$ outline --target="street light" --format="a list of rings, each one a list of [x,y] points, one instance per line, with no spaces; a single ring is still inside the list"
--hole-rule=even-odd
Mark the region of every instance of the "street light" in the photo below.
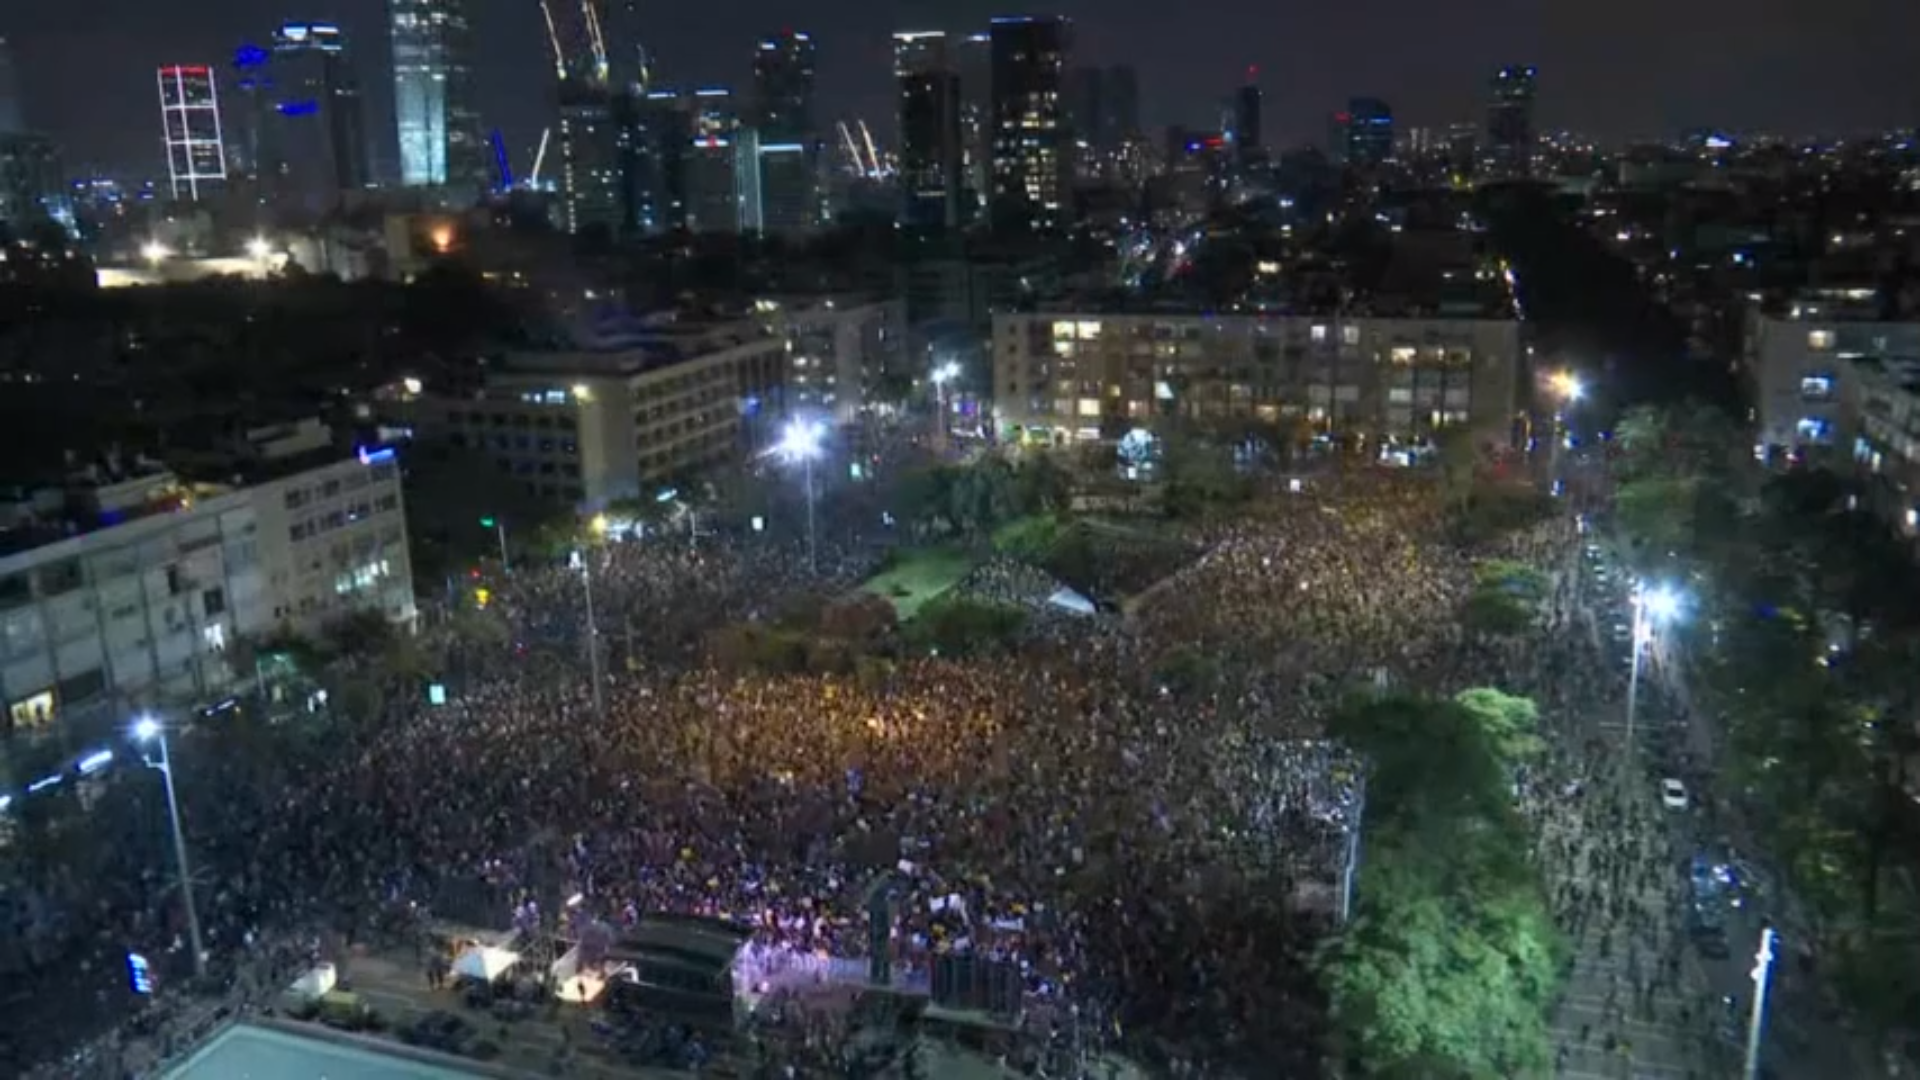
[[[954,361],[948,361],[934,368],[930,376],[936,392],[936,410],[938,415],[935,433],[939,443],[938,449],[944,453],[947,444],[949,419],[948,386],[956,380],[960,373],[960,365]]]
[[[1550,380],[1553,391],[1566,403],[1577,403],[1585,397],[1585,387],[1579,377],[1570,371],[1561,371],[1552,375]]]
[[[157,240],[150,240],[141,247],[141,256],[152,265],[156,266],[174,254],[168,246]]]
[[[498,539],[503,574],[511,576],[511,571],[506,526],[503,518],[497,518],[490,515],[479,519],[480,526],[495,531]]]
[[[803,464],[807,512],[809,570],[817,570],[817,545],[815,525],[815,496],[813,478],[813,462],[821,455],[826,432],[825,425],[817,421],[790,421],[772,452],[791,462],[797,461]]]
[[[1671,622],[1679,616],[1682,598],[1672,587],[1665,585],[1647,585],[1643,583],[1635,586],[1632,598],[1633,616],[1630,673],[1626,712],[1626,734],[1630,748],[1634,736],[1638,689],[1643,650],[1650,641],[1655,624]]]
[[[154,743],[158,752],[157,758],[143,756],[144,763],[162,774],[170,820],[180,886],[183,898],[196,976],[205,976],[206,955],[192,887],[188,853],[181,822],[174,773],[172,768],[166,731],[159,721],[150,716],[143,716],[136,720],[131,732],[138,743]]]
[[[246,245],[247,254],[254,260],[264,262],[270,255],[272,251],[271,245],[264,237],[256,236],[248,241]]]
[[[1770,925],[1762,929],[1760,942],[1755,955],[1755,964],[1749,973],[1755,987],[1750,1015],[1743,1075],[1746,1080],[1753,1080],[1757,1077],[1771,970],[1775,957],[1776,933]]]
[[[606,719],[605,693],[594,605],[590,555],[577,548],[572,553],[571,562],[580,571],[584,594],[586,623],[594,706],[598,720],[604,724]],[[605,521],[602,515],[597,521]]]

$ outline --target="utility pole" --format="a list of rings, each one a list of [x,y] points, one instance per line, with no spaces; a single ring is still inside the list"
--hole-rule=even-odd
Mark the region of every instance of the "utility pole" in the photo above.
[[[511,571],[506,526],[503,518],[489,517],[480,518],[480,523],[483,527],[494,530],[497,536],[500,557],[502,564],[503,574],[510,575]]]
[[[606,719],[604,676],[601,667],[601,659],[594,605],[590,556],[576,550],[575,557],[578,561],[584,593],[587,634],[594,707],[598,719],[604,724]]]

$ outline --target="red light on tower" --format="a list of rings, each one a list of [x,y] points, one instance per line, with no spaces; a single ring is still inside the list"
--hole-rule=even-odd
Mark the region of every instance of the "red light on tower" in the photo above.
[[[1248,65],[1246,76],[1248,82],[1251,83],[1257,81],[1259,73],[1258,64]]]

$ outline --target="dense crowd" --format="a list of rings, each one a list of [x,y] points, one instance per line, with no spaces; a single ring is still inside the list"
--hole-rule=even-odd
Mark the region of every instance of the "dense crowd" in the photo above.
[[[504,644],[431,638],[444,664],[465,674],[441,707],[399,692],[318,770],[182,750],[194,774],[186,822],[207,877],[200,896],[208,948],[222,972],[323,927],[359,939],[398,909],[501,923],[530,899],[548,913],[577,892],[591,913],[615,923],[655,910],[717,914],[751,923],[760,944],[858,959],[869,947],[862,898],[881,880],[896,894],[898,966],[919,986],[934,953],[959,946],[1018,960],[1035,1016],[1072,1017],[1076,1048],[1116,1047],[1174,1074],[1311,1076],[1318,1070],[1320,1010],[1306,961],[1337,890],[1353,765],[1315,738],[1326,710],[1358,678],[1443,690],[1510,674],[1453,629],[1472,571],[1468,560],[1432,538],[1439,512],[1422,478],[1372,474],[1324,479],[1249,516],[1191,537],[1201,555],[1121,615],[1038,620],[1022,649],[987,664],[911,657],[850,674],[775,674],[716,668],[700,659],[703,636],[724,624],[772,620],[797,597],[840,594],[872,570],[877,548],[825,542],[817,556],[749,534],[612,545],[589,555],[597,637],[585,631],[586,583],[577,567],[521,571],[493,604],[512,630]],[[150,868],[121,882],[42,877],[5,895],[16,925],[7,960],[23,986],[82,976],[97,1015],[119,1008],[117,960],[129,945],[179,937],[152,800],[116,796],[103,808]],[[996,561],[962,585],[987,598],[1044,608],[1057,583],[1028,567]],[[1218,661],[1215,679],[1175,689],[1158,675],[1169,652],[1199,648]],[[583,674],[589,638],[611,657],[601,705]],[[50,1038],[10,1031],[7,1050],[18,1063]],[[518,662],[531,648],[572,660],[559,666]]]

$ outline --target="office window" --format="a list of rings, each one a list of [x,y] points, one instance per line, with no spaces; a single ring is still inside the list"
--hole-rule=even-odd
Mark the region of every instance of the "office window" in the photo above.
[[[1358,325],[1347,324],[1340,329],[1343,343],[1349,346],[1355,346],[1359,344],[1361,339],[1361,329]]]
[[[1808,348],[1813,351],[1829,351],[1833,349],[1835,341],[1834,333],[1830,330],[1813,330],[1808,333]]]
[[[1315,343],[1324,343],[1328,337],[1328,327],[1324,325],[1315,325],[1311,327],[1310,334],[1311,340]]]
[[[1812,401],[1826,400],[1831,397],[1833,390],[1833,381],[1831,377],[1823,375],[1806,376],[1801,379],[1801,393],[1804,399]]]

